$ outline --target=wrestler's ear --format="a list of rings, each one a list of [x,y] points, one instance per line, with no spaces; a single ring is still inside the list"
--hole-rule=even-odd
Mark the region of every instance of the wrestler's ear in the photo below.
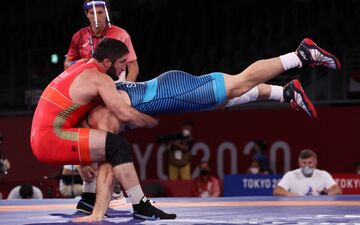
[[[103,60],[103,63],[106,68],[110,68],[112,64],[111,60],[106,58]]]

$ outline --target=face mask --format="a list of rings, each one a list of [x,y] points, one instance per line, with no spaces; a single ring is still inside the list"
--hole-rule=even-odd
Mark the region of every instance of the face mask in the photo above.
[[[258,174],[260,172],[259,168],[255,167],[251,167],[250,169],[249,167],[249,172],[252,174]]]
[[[307,166],[306,166],[302,168],[301,169],[302,173],[306,176],[312,175],[315,169],[316,168],[311,168]]]
[[[191,131],[187,129],[185,129],[182,131],[182,135],[185,137],[190,136],[191,135]]]
[[[209,174],[209,170],[207,169],[201,169],[200,171],[200,175],[203,176],[207,176]]]

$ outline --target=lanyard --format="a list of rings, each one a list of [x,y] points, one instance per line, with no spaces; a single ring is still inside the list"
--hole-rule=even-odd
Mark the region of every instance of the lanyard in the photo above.
[[[90,32],[89,42],[91,50],[91,56],[93,56],[95,50],[93,40],[92,35]],[[105,37],[104,35],[101,40],[102,41]]]

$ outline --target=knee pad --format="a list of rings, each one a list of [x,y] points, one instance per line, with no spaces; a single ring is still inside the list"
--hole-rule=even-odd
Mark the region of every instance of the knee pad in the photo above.
[[[132,150],[130,145],[123,137],[111,133],[107,133],[105,147],[105,155],[106,161],[110,163],[114,167],[121,164],[128,163],[133,161],[132,152]]]

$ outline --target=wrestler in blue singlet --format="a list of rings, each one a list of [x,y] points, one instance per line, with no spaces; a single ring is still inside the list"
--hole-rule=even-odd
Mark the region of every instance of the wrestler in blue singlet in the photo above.
[[[172,113],[185,112],[202,111],[214,109],[218,105],[224,103],[226,99],[226,94],[223,74],[217,72],[199,76],[194,76],[182,71],[173,70],[164,73],[154,79],[144,82],[121,82],[116,84],[118,90],[123,90],[127,92],[131,100],[131,105],[138,110],[149,115],[156,115],[162,113]]]

